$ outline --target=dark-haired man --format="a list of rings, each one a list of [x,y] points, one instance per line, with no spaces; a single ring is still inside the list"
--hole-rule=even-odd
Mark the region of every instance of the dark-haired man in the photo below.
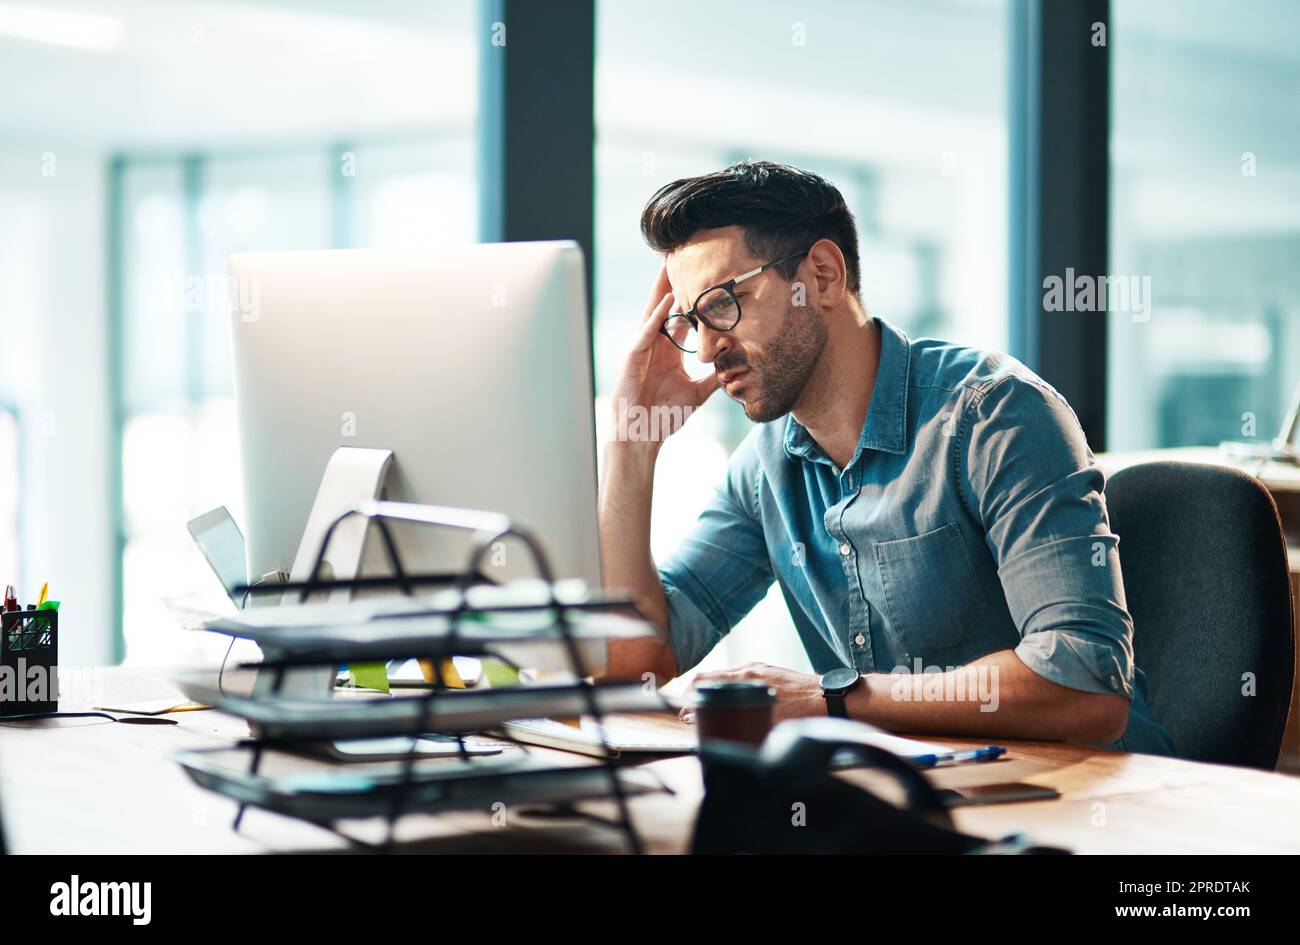
[[[692,667],[778,582],[814,671],[813,675],[757,663],[697,678],[762,680],[777,689],[777,718],[832,714],[864,720],[897,731],[1056,739],[1155,753],[1173,753],[1168,733],[1148,713],[1143,672],[1135,667],[1117,551],[1102,497],[1103,480],[1070,406],[1045,382],[1011,357],[930,340],[913,340],[862,305],[855,221],[836,187],[816,174],[755,160],[666,185],[649,200],[641,220],[643,236],[664,258],[638,336],[613,393],[614,404],[680,417],[722,387],[757,425],[731,458],[728,474],[690,536],[658,566],[649,551],[653,473],[662,438],[627,436],[607,444],[599,510],[605,585],[629,589],[665,637],[611,646],[608,676],[623,679],[653,672],[661,684]],[[714,367],[714,375],[694,382],[682,366],[688,351]]]

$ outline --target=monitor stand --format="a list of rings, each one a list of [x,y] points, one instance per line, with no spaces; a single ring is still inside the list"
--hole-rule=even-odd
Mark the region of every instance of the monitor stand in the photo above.
[[[341,516],[366,501],[380,498],[393,457],[392,450],[354,447],[338,447],[326,467],[288,578],[294,582],[309,580],[327,530]],[[338,580],[355,578],[360,571],[369,520],[356,515],[336,527],[324,557],[323,577]],[[325,697],[332,691],[336,672],[332,666],[285,670],[277,688],[276,679],[279,673],[258,672],[254,688],[255,694],[266,695],[275,690],[280,696]],[[333,602],[346,601],[352,592],[347,589],[335,589],[328,600]],[[282,604],[296,604],[300,598],[297,592],[286,592]],[[263,649],[264,660],[272,660],[278,657],[276,652]]]

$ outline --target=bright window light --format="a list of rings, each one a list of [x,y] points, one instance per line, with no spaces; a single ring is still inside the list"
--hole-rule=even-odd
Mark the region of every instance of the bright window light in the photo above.
[[[0,35],[31,41],[79,49],[108,50],[117,48],[121,43],[125,32],[123,22],[114,17],[78,12],[52,10],[5,4],[0,4]]]

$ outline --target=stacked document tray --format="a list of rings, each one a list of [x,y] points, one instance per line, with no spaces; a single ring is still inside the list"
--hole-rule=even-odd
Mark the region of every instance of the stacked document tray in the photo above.
[[[585,665],[600,665],[609,640],[639,638],[656,632],[635,614],[626,600],[578,591],[571,582],[553,590],[560,603],[550,603],[546,585],[531,581],[509,586],[476,587],[420,596],[375,598],[340,604],[293,604],[251,608],[231,617],[220,617],[204,622],[200,628],[253,641],[287,665],[374,661],[386,658],[496,655],[507,662],[542,670],[571,669],[573,643]]]
[[[664,787],[646,772],[617,767],[610,758],[597,765],[547,762],[522,747],[508,755],[483,757],[466,750],[464,737],[479,731],[503,731],[506,722],[521,718],[591,716],[598,720],[610,713],[673,711],[655,690],[640,683],[594,683],[586,667],[602,664],[608,642],[658,634],[624,599],[605,597],[569,583],[554,583],[537,542],[496,516],[387,502],[368,504],[348,515],[365,515],[382,527],[385,518],[476,530],[476,553],[507,534],[522,538],[536,557],[540,580],[475,587],[467,580],[439,592],[416,594],[421,576],[406,574],[394,556],[393,588],[405,594],[339,603],[291,603],[247,608],[236,616],[208,619],[202,629],[256,642],[266,658],[260,663],[214,671],[182,673],[178,680],[187,697],[248,721],[253,737],[233,747],[180,753],[177,760],[196,783],[238,801],[237,829],[246,807],[253,806],[318,824],[360,843],[340,829],[339,821],[380,816],[388,819],[390,842],[395,821],[404,814],[488,808],[497,803],[560,804],[610,797],[618,804],[619,822],[634,851],[641,848],[627,810],[627,798]],[[415,658],[438,662],[452,656],[494,657],[512,665],[549,670],[537,681],[497,688],[397,690],[392,694],[337,690],[331,685],[337,666]],[[409,737],[411,751],[396,761],[338,764],[294,764],[294,756],[324,742],[396,737]],[[436,760],[418,752],[418,736],[435,733],[458,740],[458,755]],[[349,583],[320,580],[317,575],[292,590],[335,592]],[[285,680],[296,673],[320,681],[320,686],[286,686]],[[464,574],[479,573],[473,556]],[[366,578],[364,589],[374,591],[377,579]]]
[[[392,696],[377,693],[368,698],[338,698],[264,697],[238,691],[244,687],[231,684],[231,673],[218,688],[215,673],[183,673],[177,678],[186,697],[239,717],[258,727],[264,739],[350,739],[419,734],[434,731],[445,734],[463,734],[495,728],[510,720],[537,717],[572,717],[591,713],[591,702],[595,702],[596,714],[670,711],[664,699],[639,683],[595,684],[579,682],[556,684],[530,684],[498,689],[445,690],[429,696],[428,691],[406,690]]]
[[[244,744],[235,747],[186,752],[177,757],[195,783],[244,804],[317,823],[368,817],[388,817],[399,803],[403,812],[441,813],[450,811],[489,810],[493,804],[534,806],[602,799],[610,796],[609,774],[599,765],[561,767],[529,757],[420,762],[409,772],[390,765],[387,770],[360,772],[351,770],[327,775],[299,771],[250,773],[256,746]],[[663,791],[663,786],[647,771],[622,768],[615,773],[624,794],[630,796]]]

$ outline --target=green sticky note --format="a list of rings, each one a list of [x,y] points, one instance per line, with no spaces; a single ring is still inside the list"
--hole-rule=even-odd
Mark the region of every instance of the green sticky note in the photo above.
[[[382,662],[370,663],[350,664],[349,669],[353,675],[358,687],[378,690],[384,692],[389,692],[389,683],[386,663]]]
[[[492,688],[506,687],[518,684],[519,676],[518,671],[498,660],[485,657],[481,662],[482,674]]]
[[[48,600],[37,607],[37,611],[46,610],[58,610],[60,605],[60,601]]]

